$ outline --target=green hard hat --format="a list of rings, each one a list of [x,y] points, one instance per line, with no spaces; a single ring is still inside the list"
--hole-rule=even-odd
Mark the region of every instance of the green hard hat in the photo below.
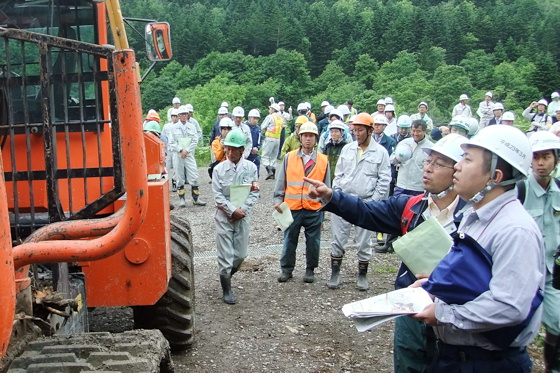
[[[143,130],[146,131],[151,131],[161,134],[161,128],[158,122],[152,120],[146,123]]]
[[[242,131],[238,129],[234,129],[228,133],[224,141],[224,146],[229,146],[238,148],[241,147],[245,147],[245,135]]]

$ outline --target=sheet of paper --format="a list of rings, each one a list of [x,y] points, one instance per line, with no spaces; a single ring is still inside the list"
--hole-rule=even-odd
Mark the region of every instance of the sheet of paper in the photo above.
[[[178,143],[181,149],[184,150],[188,150],[189,147],[192,141],[192,139],[187,137],[183,137],[178,139]]]
[[[448,232],[443,228],[436,218],[432,216],[419,225],[413,230],[407,233],[393,243],[393,247],[396,253],[411,271],[414,275],[421,274],[430,274],[437,265],[449,251],[452,245],[452,239]]]
[[[282,202],[280,206],[283,212],[279,213],[278,211],[274,210],[272,214],[273,218],[278,226],[280,227],[282,231],[284,231],[289,228],[289,226],[293,223],[293,219],[290,208],[289,207],[286,202]]]
[[[244,184],[238,185],[230,186],[230,201],[236,208],[240,208],[245,202],[250,193],[251,189],[251,184]]]

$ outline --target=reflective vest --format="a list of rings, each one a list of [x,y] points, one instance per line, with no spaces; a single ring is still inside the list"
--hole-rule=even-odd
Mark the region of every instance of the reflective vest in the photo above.
[[[319,210],[322,206],[320,201],[316,199],[311,199],[308,195],[308,188],[309,184],[302,181],[305,174],[302,158],[297,155],[299,150],[295,150],[288,153],[286,176],[286,187],[284,200],[288,205],[291,210],[299,210],[303,209],[310,210]],[[317,152],[317,157],[315,165],[307,177],[317,180],[324,181],[327,170],[328,162],[328,156]]]
[[[272,132],[267,130],[265,133],[265,136],[268,137],[280,139],[281,137],[281,132],[283,127],[284,121],[282,117],[280,115],[276,114],[271,114],[273,118],[274,122],[274,131]]]

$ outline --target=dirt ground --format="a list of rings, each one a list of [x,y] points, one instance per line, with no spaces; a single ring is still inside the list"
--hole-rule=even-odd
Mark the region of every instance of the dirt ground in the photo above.
[[[329,290],[326,285],[330,272],[330,221],[327,215],[323,228],[320,266],[316,271],[316,281],[310,285],[302,282],[305,266],[304,247],[299,248],[294,278],[286,283],[277,283],[282,239],[282,233],[277,231],[271,215],[273,182],[260,179],[261,196],[252,212],[249,255],[239,272],[233,277],[232,284],[239,303],[228,306],[222,301],[215,252],[214,208],[211,187],[206,169],[200,168],[200,198],[209,203],[205,208],[188,204],[186,208],[172,210],[172,214],[187,218],[191,224],[195,249],[196,317],[196,342],[191,350],[172,355],[177,372],[346,372],[393,372],[393,322],[387,322],[380,327],[365,333],[358,333],[350,320],[345,318],[341,310],[344,304],[393,290],[393,282],[400,262],[394,254],[376,254],[370,264],[369,274],[370,290],[362,293],[356,289],[357,269],[356,249],[351,247],[347,252],[342,267],[343,284],[340,290]],[[106,330],[116,332],[132,328],[130,309],[96,309],[91,315],[93,331]],[[533,344],[531,351],[535,365],[533,372],[544,372],[541,361],[542,349]],[[177,196],[172,195],[172,202],[178,204]],[[300,244],[305,241],[300,234]]]

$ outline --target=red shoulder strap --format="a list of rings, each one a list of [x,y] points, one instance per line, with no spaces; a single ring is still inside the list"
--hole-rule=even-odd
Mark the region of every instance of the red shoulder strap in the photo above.
[[[419,194],[421,195],[414,196],[410,198],[407,202],[405,206],[402,214],[401,221],[402,234],[405,235],[408,230],[410,224],[414,215],[413,211],[411,209],[412,205],[413,206],[421,200],[424,196],[424,194]]]

